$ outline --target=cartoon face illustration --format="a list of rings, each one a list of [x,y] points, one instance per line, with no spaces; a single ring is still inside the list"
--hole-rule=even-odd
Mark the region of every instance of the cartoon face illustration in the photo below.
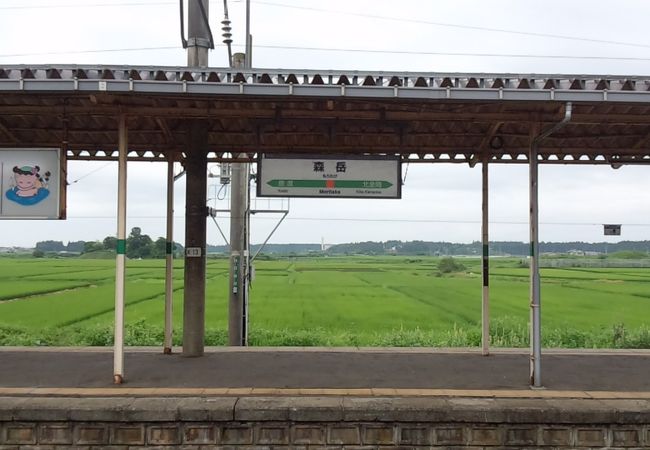
[[[51,175],[49,171],[45,172],[44,177],[40,173],[40,167],[36,165],[34,166],[16,166],[13,168],[14,180],[14,187],[6,192],[6,198],[24,206],[28,206],[36,204],[43,200],[50,194],[47,188],[47,184]]]
[[[23,168],[14,167],[13,171],[17,189],[16,194],[22,197],[30,197],[36,195],[42,184],[39,180],[38,173],[39,167],[37,166],[32,168],[28,166],[21,167]]]

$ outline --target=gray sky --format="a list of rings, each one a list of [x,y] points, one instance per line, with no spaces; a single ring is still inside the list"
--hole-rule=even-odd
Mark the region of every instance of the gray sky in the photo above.
[[[626,0],[615,3],[595,0],[528,2],[515,1],[487,2],[483,0],[459,1],[403,0],[399,2],[379,0],[367,1],[252,0],[253,63],[254,67],[401,71],[551,73],[650,75],[650,40],[647,33],[650,2]],[[0,64],[45,64],[186,65],[186,54],[181,48],[177,0],[0,0]],[[480,239],[480,168],[446,164],[410,164],[401,200],[332,200],[292,199],[290,214],[270,242],[338,242],[397,239],[445,240],[467,242]],[[602,242],[602,223],[624,223],[622,239],[650,239],[650,167],[588,167],[544,166],[540,167],[540,238],[545,241],[585,240]],[[69,162],[68,221],[0,221],[0,246],[33,244],[36,240],[92,240],[115,234],[117,164]],[[528,240],[528,175],[526,166],[491,165],[491,240]],[[152,163],[129,164],[128,227],[139,226],[152,237],[165,236],[165,165]],[[244,1],[229,1],[235,44],[243,43]],[[262,242],[279,217],[265,214],[253,219],[252,242]],[[184,182],[177,181],[175,239],[183,243]],[[220,41],[223,1],[210,1],[210,17],[215,41]],[[210,66],[227,66],[226,49],[221,44],[210,54]],[[208,242],[223,243],[214,225],[208,223]],[[108,52],[99,50],[145,48],[150,50]],[[315,48],[348,49],[356,51],[322,51]],[[226,209],[225,201],[210,204]],[[592,41],[614,41],[634,46]],[[313,50],[278,48],[297,46]],[[227,219],[219,220],[227,232]],[[524,57],[507,57],[502,55],[536,55]],[[564,39],[539,35],[574,37]]]

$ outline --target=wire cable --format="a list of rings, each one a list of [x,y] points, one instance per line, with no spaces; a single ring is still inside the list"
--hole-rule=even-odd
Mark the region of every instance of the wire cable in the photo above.
[[[82,50],[76,50],[52,52],[27,53],[17,54],[2,54],[0,57],[16,57],[39,56],[65,55],[70,54],[102,53],[122,52],[139,51],[175,50],[179,50],[179,46],[162,46],[160,47],[142,47],[128,48],[106,49]]]
[[[184,22],[184,0],[179,0],[180,10],[180,26],[181,40],[183,49],[187,49],[187,40],[185,39]]]
[[[407,162],[406,165],[405,172],[402,181],[402,185],[406,185],[406,181],[410,164],[410,162]]]
[[[171,1],[157,1],[147,2],[141,1],[139,2],[130,2],[108,3],[94,3],[58,4],[54,3],[52,4],[30,5],[8,6],[0,6],[0,10],[18,10],[41,9],[51,9],[74,8],[107,7],[153,6],[160,5],[171,5],[175,3]]]
[[[338,14],[360,17],[392,21],[429,25],[468,30],[494,32],[536,37],[540,37],[567,40],[572,40],[593,43],[646,48],[650,48],[650,44],[645,44],[588,38],[584,38],[576,36],[562,35],[495,28],[445,23],[416,19],[403,18],[345,11],[337,11],[329,9],[303,6],[291,5],[260,0],[254,0],[254,3],[269,6],[295,9]]]
[[[71,182],[66,184],[70,185],[78,183],[81,180],[103,169],[111,164],[113,164],[112,160],[111,162],[106,163],[101,166],[90,171]]]
[[[207,29],[209,37],[210,45],[210,49],[214,49],[215,48],[214,43],[214,41],[211,29],[209,22],[208,17],[203,4],[203,0],[198,0],[198,3],[202,18]]]
[[[620,61],[641,62],[645,62],[650,61],[650,58],[634,57],[567,55],[510,54],[488,53],[439,52],[421,51],[393,50],[371,49],[347,48],[310,47],[296,46],[274,45],[256,45],[256,48],[267,49],[306,51],[342,52],[386,54],[422,55],[435,56],[505,58],[555,59],[582,60]],[[79,50],[52,52],[0,54],[0,58],[61,55],[73,54],[100,53],[135,51],[179,50],[178,46],[162,46],[160,47],[149,47],[110,49]],[[245,47],[242,45],[233,45],[233,47]]]
[[[650,58],[638,57],[596,56],[574,55],[546,55],[524,54],[477,53],[449,52],[414,51],[402,50],[365,49],[353,48],[337,48],[315,47],[290,46],[270,45],[256,45],[256,48],[291,50],[304,50],[315,51],[338,52],[372,53],[385,54],[423,55],[438,56],[480,57],[522,58],[555,59],[590,60],[636,61],[650,61]]]
[[[533,32],[477,26],[438,22],[416,19],[395,17],[345,11],[338,11],[330,9],[305,6],[292,5],[261,0],[253,0],[253,3],[268,6],[301,10],[330,13],[398,22],[410,23],[443,27],[510,34],[586,42],[593,43],[644,48],[650,48],[650,44],[645,44],[621,41],[616,41],[575,36]],[[173,5],[173,1],[161,1],[141,2],[100,3],[58,4],[25,5],[15,6],[0,6],[0,10],[52,9],[57,8],[101,7],[167,5]]]
[[[327,217],[287,217],[287,221],[354,222],[398,223],[429,223],[452,224],[482,224],[481,220],[463,220],[441,219],[382,219],[341,217],[337,218]],[[555,226],[597,226],[602,227],[603,223],[587,222],[540,222],[540,225]],[[508,225],[529,225],[529,221],[517,221],[491,220],[489,224]],[[71,219],[109,219],[114,220],[115,216],[67,216]],[[128,215],[132,219],[163,219],[167,216],[155,215]],[[631,227],[650,227],[650,223],[621,223],[622,226]],[[260,220],[277,220],[276,218],[254,215],[251,219]],[[179,219],[185,219],[184,215],[175,215],[174,218]],[[221,217],[230,217],[228,214]]]

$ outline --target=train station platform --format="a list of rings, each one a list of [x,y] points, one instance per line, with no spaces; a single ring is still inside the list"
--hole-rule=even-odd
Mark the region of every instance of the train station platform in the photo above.
[[[125,357],[125,383],[117,387],[112,382],[112,348],[64,348],[0,347],[0,393],[35,391],[45,393],[52,389],[71,389],[75,391],[101,389],[103,393],[147,392],[164,388],[178,393],[209,389],[215,393],[256,392],[325,393],[329,390],[334,394],[347,392],[365,394],[394,392],[401,393],[443,390],[470,391],[531,391],[529,387],[529,357],[526,349],[499,349],[484,357],[479,350],[414,348],[247,348],[229,347],[207,348],[204,357],[186,358],[179,352],[166,356],[158,348],[128,348]],[[608,350],[548,350],[543,353],[542,369],[543,390],[532,391],[540,393],[545,391],[628,392],[641,394],[650,392],[650,350]]]
[[[200,358],[184,358],[180,354],[164,355],[160,349],[132,348],[126,352],[124,385],[112,385],[112,351],[105,348],[4,348],[0,349],[0,449],[171,449],[198,450],[220,448],[238,450],[280,449],[383,450],[465,449],[470,450],[547,448],[560,449],[650,449],[650,351],[544,351],[542,389],[531,390],[528,383],[528,353],[524,350],[498,350],[485,358],[478,350],[307,348],[211,348]]]

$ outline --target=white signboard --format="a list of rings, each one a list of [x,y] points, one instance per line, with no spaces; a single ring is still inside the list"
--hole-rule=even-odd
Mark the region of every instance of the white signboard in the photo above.
[[[185,253],[186,257],[201,257],[202,251],[201,247],[188,247],[185,249]]]
[[[619,224],[605,224],[604,227],[604,235],[608,235],[617,236],[621,235],[621,225]]]
[[[59,149],[0,149],[0,185],[1,189],[0,204],[0,219],[58,219],[63,217],[61,202],[63,197],[61,191],[61,165]]]
[[[397,157],[342,155],[312,156],[262,155],[258,161],[257,186],[257,197],[311,197],[334,198],[401,198],[401,160]]]

